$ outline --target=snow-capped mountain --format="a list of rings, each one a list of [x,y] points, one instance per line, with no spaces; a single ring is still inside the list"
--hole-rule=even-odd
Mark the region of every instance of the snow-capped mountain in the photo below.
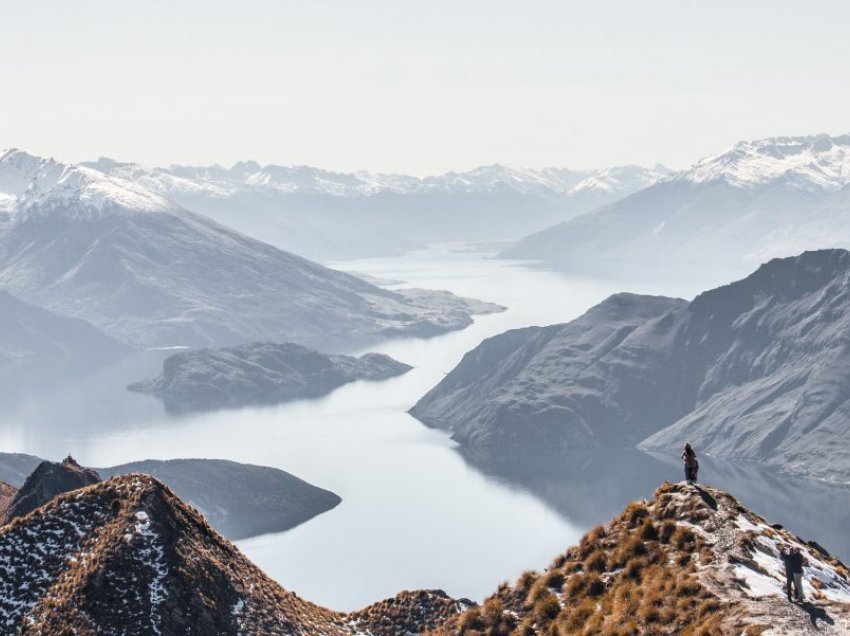
[[[469,325],[471,311],[489,311],[497,308],[427,291],[388,291],[245,236],[187,210],[132,181],[87,168],[32,156],[17,149],[0,156],[0,187],[4,203],[0,216],[0,287],[29,303],[90,322],[112,337],[137,346],[200,345],[228,345],[252,340],[303,341],[320,340],[326,347],[337,337],[347,341],[403,332],[428,335]]]
[[[205,215],[281,247],[316,258],[334,260],[354,256],[396,253],[433,243],[477,240],[510,239],[571,217],[640,189],[670,174],[662,165],[650,168],[627,166],[599,170],[521,169],[498,165],[482,166],[469,171],[424,177],[366,172],[337,173],[306,166],[261,165],[252,161],[240,162],[228,169],[220,166],[152,168],[102,158],[84,165],[110,175],[131,181]]]
[[[821,135],[808,137],[784,137],[739,143],[722,153],[702,159],[687,170],[677,173],[614,203],[529,236],[504,252],[504,256],[543,260],[555,266],[570,269],[603,267],[620,274],[627,271],[680,272],[687,266],[718,272],[720,276],[740,275],[766,259],[824,247],[850,247],[850,135],[832,137]]]
[[[780,180],[801,189],[835,191],[850,185],[850,135],[834,137],[820,135],[809,137],[781,137],[752,141],[742,141],[722,153],[705,157],[683,173],[673,176],[673,180],[683,180],[695,183],[705,183],[721,180],[738,187],[755,188]]]

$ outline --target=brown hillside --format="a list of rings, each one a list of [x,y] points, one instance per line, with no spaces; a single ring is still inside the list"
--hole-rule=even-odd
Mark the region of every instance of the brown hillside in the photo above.
[[[565,634],[608,635],[713,635],[730,634],[754,636],[771,628],[771,634],[850,634],[850,573],[844,565],[785,531],[775,529],[740,505],[732,496],[714,489],[667,483],[657,490],[655,500],[630,504],[624,513],[608,524],[592,529],[578,545],[556,559],[545,572],[527,572],[512,586],[505,584],[483,604],[451,619],[432,634],[498,635]],[[777,550],[790,543],[799,546],[808,561],[805,586],[808,602],[791,605],[783,596],[784,577]]]

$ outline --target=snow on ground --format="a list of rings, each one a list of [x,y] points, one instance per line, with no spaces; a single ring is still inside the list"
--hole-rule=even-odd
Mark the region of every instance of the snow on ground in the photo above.
[[[782,538],[769,526],[763,523],[754,523],[743,515],[739,515],[735,522],[741,532],[756,533],[750,552],[756,569],[747,564],[736,564],[734,568],[735,574],[746,582],[751,597],[785,596],[785,573],[784,564],[779,553],[791,544]],[[795,541],[794,545],[800,549],[805,559],[804,574],[804,595],[809,598],[813,593],[818,592],[828,599],[837,602],[850,603],[850,581],[814,550],[805,544]]]

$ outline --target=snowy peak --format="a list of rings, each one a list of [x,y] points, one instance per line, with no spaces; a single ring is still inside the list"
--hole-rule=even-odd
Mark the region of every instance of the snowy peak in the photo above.
[[[850,135],[832,137],[824,135],[802,137],[778,137],[752,141],[742,141],[722,153],[704,158],[675,178],[696,183],[705,183],[722,180],[739,187],[754,187],[781,180],[802,189],[836,191],[850,184]]]
[[[175,206],[162,196],[154,193],[137,184],[119,177],[108,176],[103,171],[79,165],[62,163],[50,158],[41,158],[17,149],[12,149],[0,156],[0,209],[11,212],[27,210],[39,206],[46,206],[51,209],[57,205],[79,207],[90,210],[102,210],[106,208],[150,212],[173,211]],[[115,165],[111,165],[110,169],[115,170]],[[102,167],[109,165],[103,162]]]

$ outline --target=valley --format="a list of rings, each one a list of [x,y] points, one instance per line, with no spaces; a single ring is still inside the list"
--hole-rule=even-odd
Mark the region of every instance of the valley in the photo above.
[[[86,465],[103,466],[150,458],[215,457],[280,468],[340,495],[341,505],[290,531],[239,541],[239,546],[251,560],[288,589],[337,610],[356,609],[405,589],[442,588],[452,596],[480,600],[502,580],[513,579],[530,567],[541,567],[590,527],[617,513],[632,499],[649,496],[664,479],[679,480],[681,471],[677,452],[654,455],[635,450],[500,457],[460,449],[444,432],[427,429],[405,412],[484,338],[531,324],[551,324],[571,319],[625,286],[617,282],[551,273],[472,252],[428,251],[393,257],[331,263],[338,270],[363,272],[410,286],[449,290],[504,304],[508,311],[477,317],[469,328],[429,339],[396,338],[370,348],[415,367],[402,376],[379,382],[353,382],[324,397],[263,408],[249,408],[176,417],[167,414],[158,399],[125,391],[126,384],[157,375],[169,351],[140,352],[108,365],[62,372],[61,365],[51,369],[55,376],[47,394],[22,372],[4,380],[13,398],[0,406],[3,448],[59,458],[70,452]],[[845,531],[850,494],[845,488],[796,478],[779,477],[754,465],[702,460],[705,481],[735,493],[743,503],[804,536],[814,538],[843,559],[850,555]],[[660,284],[631,289],[638,292],[690,297],[703,288]],[[348,351],[358,356],[367,349]]]

